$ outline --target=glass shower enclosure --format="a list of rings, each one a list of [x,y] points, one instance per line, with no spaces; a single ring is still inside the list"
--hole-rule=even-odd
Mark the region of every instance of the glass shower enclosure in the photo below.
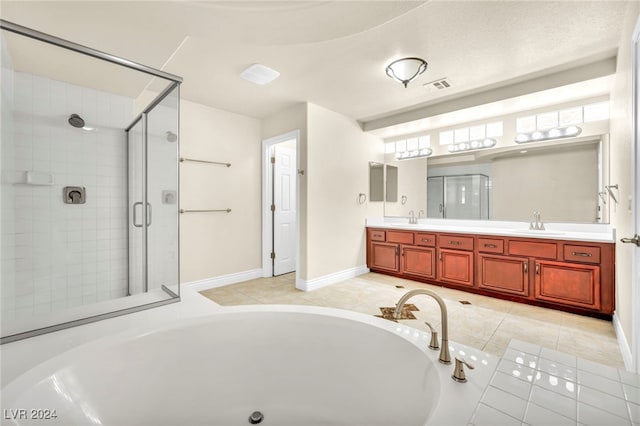
[[[9,22],[0,20],[1,64],[1,231],[2,235],[0,296],[1,300],[1,342],[5,343],[56,330],[179,301],[178,190],[179,95],[180,77]]]
[[[435,176],[427,178],[427,218],[465,219],[472,220],[479,219],[489,219],[490,214],[489,193],[489,180],[488,176],[482,174]]]

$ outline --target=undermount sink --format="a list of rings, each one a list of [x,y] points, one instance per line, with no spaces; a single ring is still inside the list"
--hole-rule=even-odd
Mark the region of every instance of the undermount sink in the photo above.
[[[566,233],[561,231],[547,230],[537,230],[523,229],[521,230],[512,230],[511,232],[519,234],[536,235],[542,235],[546,236],[555,235],[563,235]]]

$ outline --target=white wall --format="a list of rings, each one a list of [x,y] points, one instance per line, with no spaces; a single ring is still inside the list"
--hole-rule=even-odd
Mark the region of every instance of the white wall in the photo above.
[[[180,156],[194,159],[232,163],[231,167],[185,162],[180,164],[180,209],[232,209],[231,213],[186,213],[180,215],[180,279],[182,283],[222,276],[261,268],[261,142],[262,136],[260,120],[204,106],[200,104],[182,100],[180,110],[181,127]]]
[[[133,106],[132,99],[20,72],[14,72],[13,117],[3,116],[3,121],[8,118],[13,124],[12,137],[6,138],[4,121],[2,144],[3,194],[13,193],[10,201],[3,195],[2,241],[11,250],[3,250],[2,285],[2,319],[24,318],[125,295],[127,287],[126,231],[126,154],[123,128],[130,123]],[[63,204],[63,186],[85,186],[87,196],[86,204],[78,205]],[[43,181],[53,175],[54,185],[21,185],[26,171],[41,173]],[[88,125],[97,128],[93,133],[71,127],[66,120],[71,113],[81,114]]]
[[[616,229],[617,237],[631,237],[633,233],[633,223],[628,201],[632,195],[633,176],[632,169],[632,146],[633,137],[632,124],[633,120],[632,111],[632,45],[631,40],[634,28],[640,12],[640,3],[633,2],[629,4],[623,28],[620,46],[618,51],[616,76],[611,97],[612,101],[610,151],[612,167],[610,173],[611,183],[620,186],[617,195],[620,204],[614,206],[611,212],[611,223]],[[631,244],[616,244],[616,315],[619,320],[627,342],[631,345],[631,338],[634,325],[632,323],[632,285],[639,285],[633,282],[631,267]]]
[[[367,203],[362,205],[358,204],[358,193],[368,193],[369,182],[368,173],[368,165],[370,161],[382,162],[384,157],[382,140],[362,132],[358,124],[350,118],[313,104],[308,104],[308,117],[307,170],[305,175],[307,180],[307,238],[308,260],[306,275],[307,280],[316,279],[366,264],[365,221],[366,216],[383,216],[382,203]]]
[[[298,224],[298,251],[297,255],[299,268],[296,272],[297,282],[304,281],[307,279],[308,260],[307,251],[307,189],[307,145],[308,141],[307,134],[307,127],[308,105],[303,103],[292,106],[263,120],[262,125],[262,140],[267,139],[288,133],[299,129],[300,135],[298,157],[298,168],[306,173],[303,175],[299,175],[298,181],[299,209],[298,215],[299,219]]]

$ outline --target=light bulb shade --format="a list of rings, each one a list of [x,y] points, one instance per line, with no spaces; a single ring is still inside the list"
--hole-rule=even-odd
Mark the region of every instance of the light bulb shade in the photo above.
[[[469,142],[464,142],[448,145],[448,152],[453,153],[464,151],[475,150],[490,148],[496,145],[497,142],[496,139],[491,138],[487,138],[482,140],[473,140]]]
[[[386,68],[387,75],[397,81],[401,82],[406,89],[408,83],[424,72],[427,67],[427,62],[420,58],[414,57],[409,57],[407,58],[402,58],[392,62]]]
[[[402,152],[404,153],[396,153],[395,157],[397,160],[401,160],[421,158],[431,156],[433,152],[431,148],[422,148],[424,149]]]
[[[578,135],[583,131],[579,126],[569,126],[562,128],[554,128],[546,130],[539,130],[529,133],[521,133],[516,136],[515,142],[519,144],[531,142],[538,142],[555,139],[574,137]]]

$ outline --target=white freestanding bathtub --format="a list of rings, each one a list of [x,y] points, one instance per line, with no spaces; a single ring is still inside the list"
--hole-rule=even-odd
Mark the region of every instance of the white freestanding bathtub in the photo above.
[[[443,379],[452,367],[439,365],[424,352],[428,336],[407,327],[369,316],[335,309],[287,306],[269,308],[261,307],[238,307],[201,318],[184,320],[170,328],[126,332],[73,349],[26,372],[3,389],[3,424],[118,425],[247,425],[251,414],[257,411],[262,415],[261,425],[426,425],[442,397]],[[468,389],[448,379],[463,392]],[[437,370],[447,367],[445,375]]]

